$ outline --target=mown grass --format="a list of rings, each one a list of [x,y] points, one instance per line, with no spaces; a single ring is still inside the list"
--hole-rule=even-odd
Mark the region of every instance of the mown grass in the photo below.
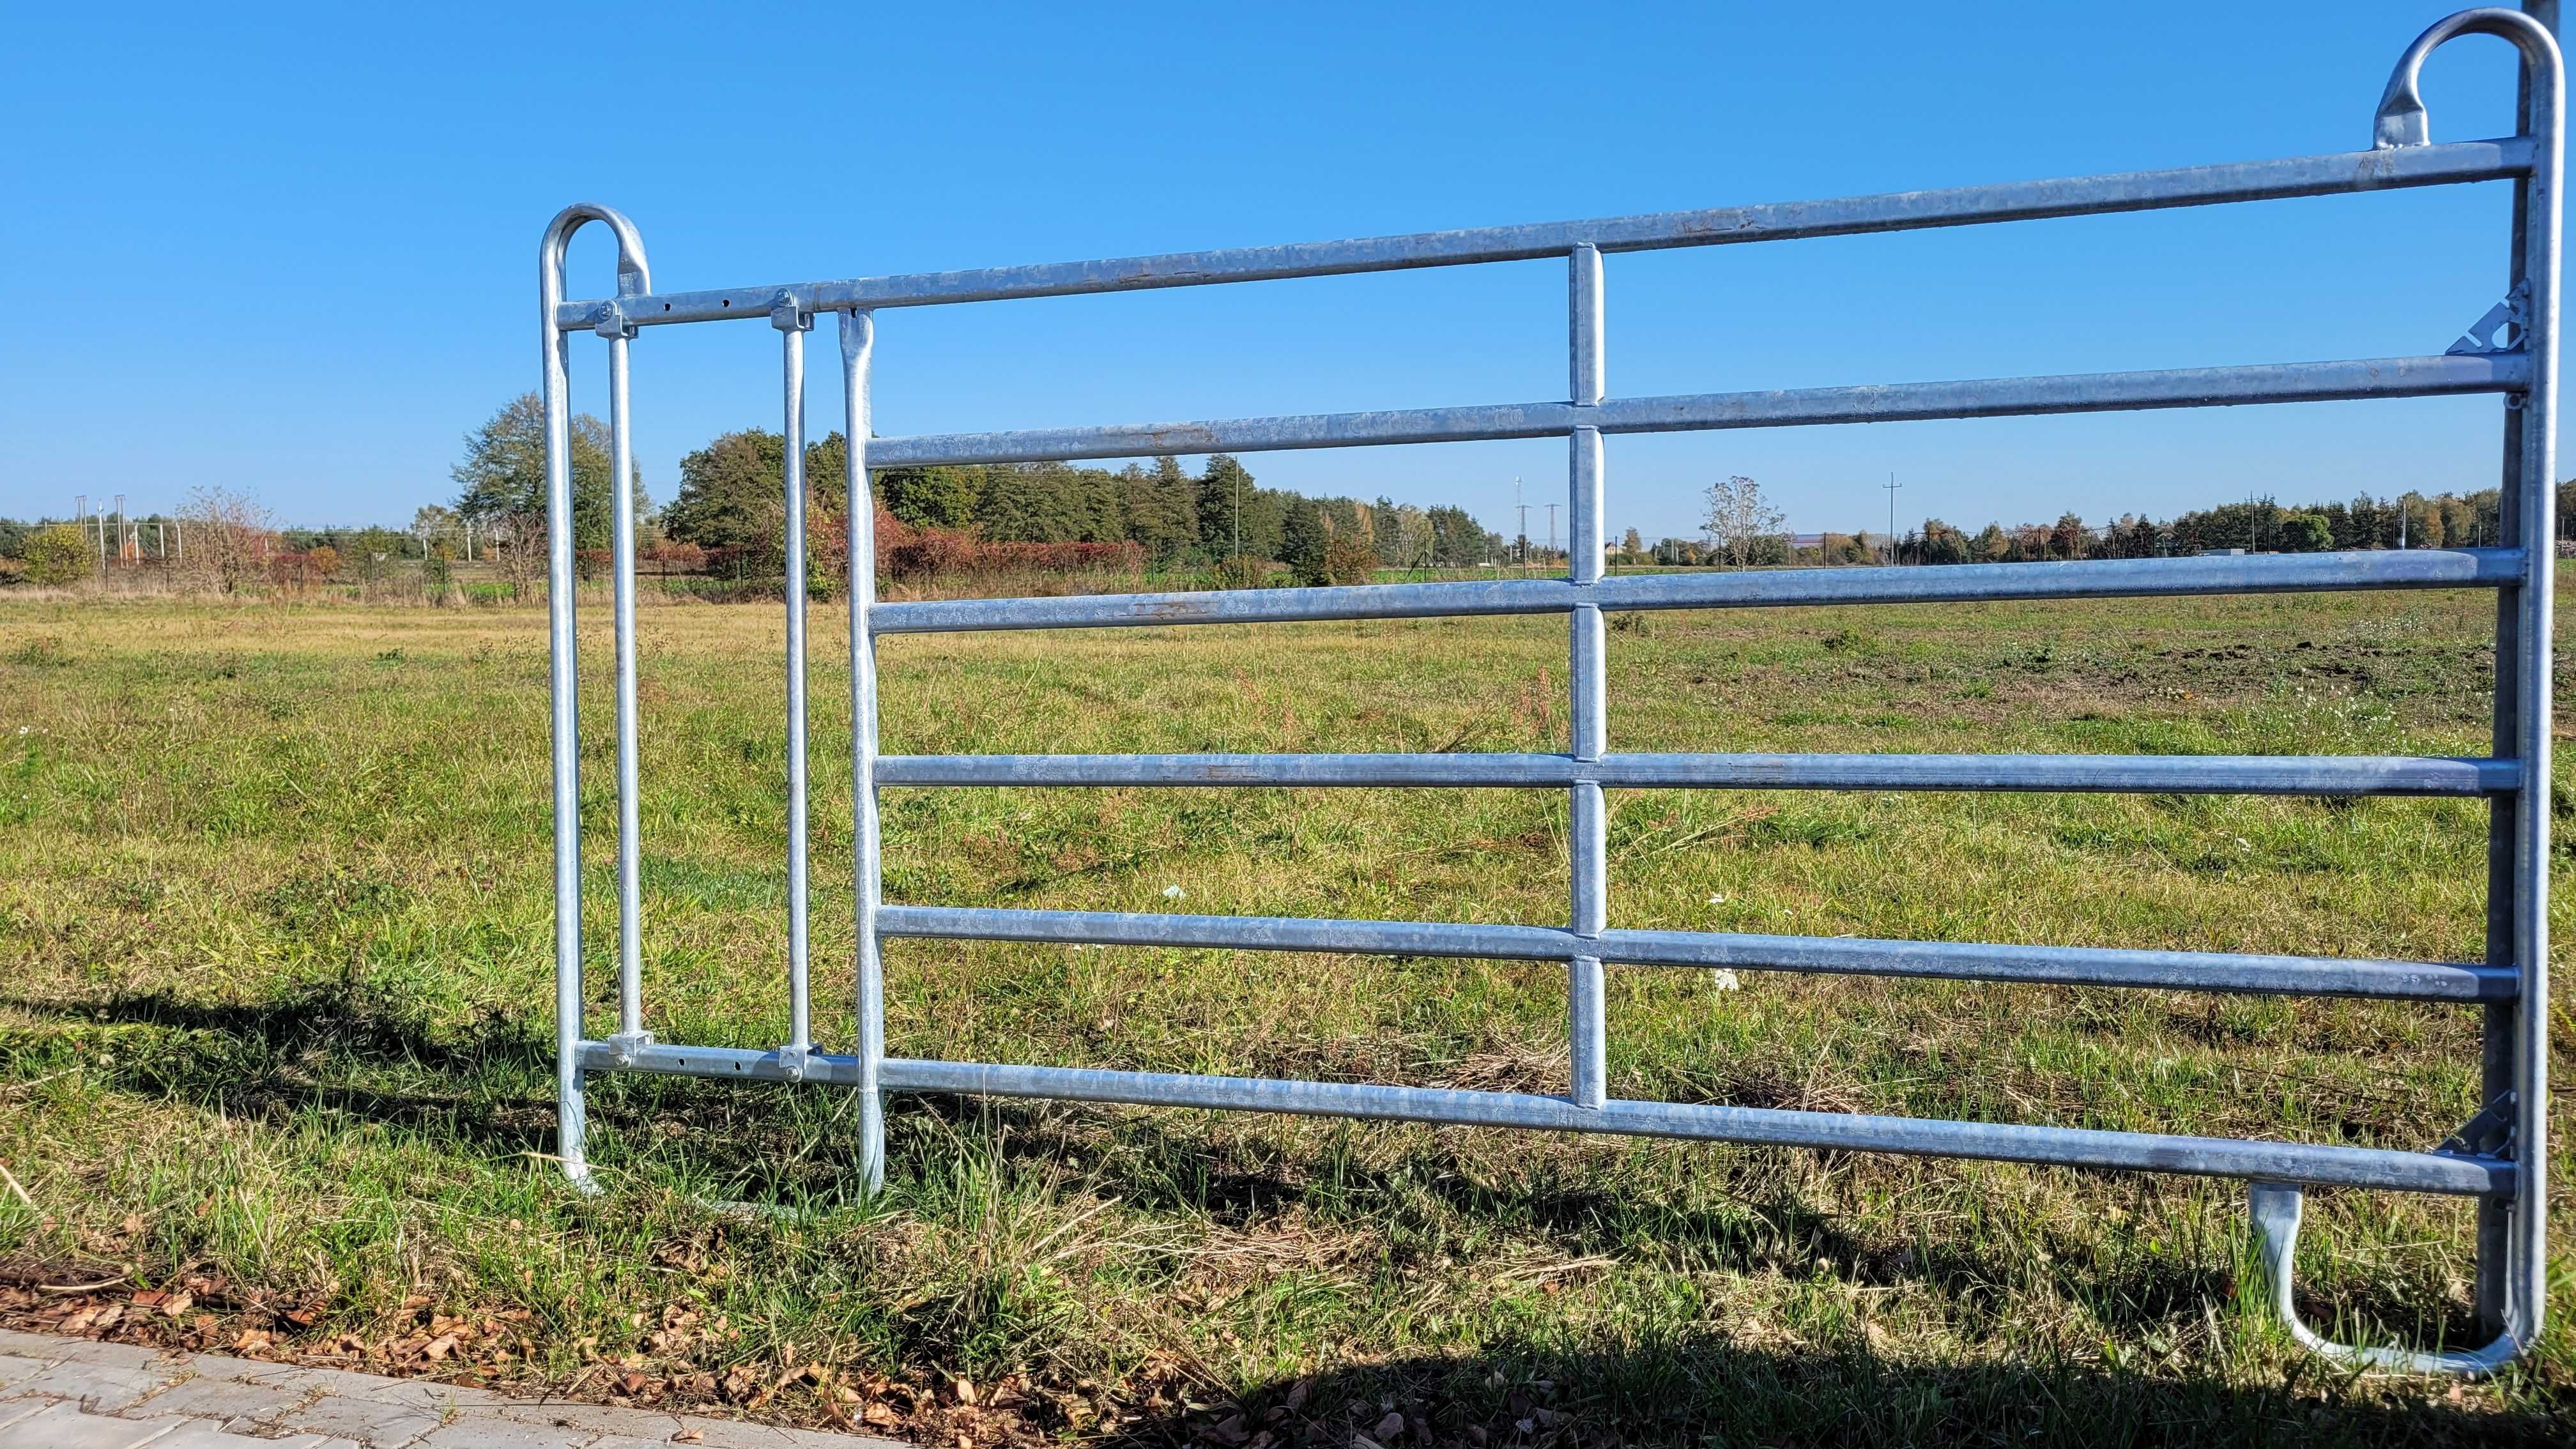
[[[2235,1185],[2001,1166],[1321,1121],[898,1097],[886,1194],[858,1199],[849,1103],[828,1093],[622,1078],[597,1083],[592,1148],[611,1191],[585,1201],[554,1173],[544,625],[539,612],[0,604],[0,1151],[33,1205],[0,1196],[0,1247],[31,1276],[220,1281],[201,1341],[273,1331],[266,1350],[821,1421],[847,1417],[939,1436],[1386,1442],[2554,1440],[2576,1423],[2576,1347],[2556,1328],[2526,1366],[2487,1386],[2352,1378],[2302,1358],[2251,1304]],[[2489,714],[2488,595],[2412,595],[1624,616],[1613,635],[1612,739],[1632,749],[2484,753]],[[1613,795],[1614,925],[2475,959],[2482,946],[2484,808],[2448,802],[1637,791]],[[2429,1147],[2475,1111],[2478,1022],[2464,1009],[2043,988],[1617,969],[1610,1001],[1614,1095]],[[1563,626],[1529,619],[901,638],[882,647],[889,752],[1563,749]],[[888,790],[886,892],[894,901],[1555,923],[1565,915],[1565,805],[1554,792]],[[1507,963],[896,942],[889,946],[889,1048],[904,1055],[1563,1091],[1562,971]],[[667,1040],[767,1047],[785,1030],[781,618],[743,605],[646,611],[644,843],[649,1024]],[[2467,1206],[2413,1197],[2317,1193],[2301,1258],[2306,1309],[2350,1338],[2456,1343],[2471,1335]],[[814,612],[815,999],[826,1046],[850,1040],[846,687],[837,610]],[[593,1031],[610,1019],[609,732],[605,695],[585,700]],[[746,1198],[795,1210],[745,1219],[696,1204]],[[428,1329],[453,1322],[463,1346],[424,1360]]]

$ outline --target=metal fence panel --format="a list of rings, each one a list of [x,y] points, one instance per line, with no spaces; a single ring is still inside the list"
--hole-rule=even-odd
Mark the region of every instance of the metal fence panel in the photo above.
[[[2398,62],[2365,152],[1838,200],[939,274],[658,294],[635,227],[606,206],[574,205],[547,227],[539,258],[552,656],[560,1156],[585,1189],[584,1076],[604,1070],[827,1084],[861,1095],[864,1186],[882,1182],[884,1093],[921,1090],[1642,1135],[2215,1175],[2244,1179],[2277,1309],[2309,1347],[2371,1367],[2482,1373],[2511,1360],[2539,1333],[2544,1305],[2548,781],[2563,80],[2552,2],[2464,12],[2427,29]],[[645,1026],[640,916],[632,497],[618,487],[614,518],[618,1029],[589,1039],[582,1023],[578,756],[567,378],[570,333],[607,339],[614,476],[630,472],[629,347],[645,326],[765,317],[782,336],[787,578],[805,578],[804,340],[818,312],[836,313],[846,415],[856,942],[854,1055],[815,1050],[809,996],[804,598],[786,606],[790,1040],[769,1051],[661,1044]],[[2509,181],[2515,196],[2508,299],[2441,355],[1649,398],[1614,398],[1606,381],[1605,254],[2483,182]],[[2467,587],[2497,592],[2495,749],[2487,758],[1640,754],[1609,747],[1605,611]],[[2092,791],[2481,797],[2490,803],[2488,950],[2476,963],[1614,929],[1608,921],[1607,788]],[[2502,538],[2489,548],[1604,578],[1605,437],[1619,434],[2464,394],[2500,394],[2505,406]],[[2427,1152],[1609,1099],[1604,1076],[1606,964],[1771,970],[2478,1003],[2485,1014],[2485,1111]],[[876,601],[870,468],[1561,436],[1568,440],[1569,568],[1564,579],[887,604]],[[876,309],[1528,260],[1568,265],[1568,397],[1478,406],[884,439],[871,438],[868,394]],[[1509,614],[1566,615],[1571,734],[1566,754],[881,756],[874,638],[898,633]],[[1561,788],[1569,799],[1570,895],[1564,927],[956,908],[883,902],[878,790],[888,784]],[[881,944],[889,936],[1563,961],[1567,971],[1569,1093],[1559,1096],[887,1058]],[[2480,1202],[2478,1302],[2494,1341],[2464,1352],[2328,1344],[2296,1321],[2287,1278],[2305,1184],[2473,1196]],[[2521,51],[2518,135],[2433,145],[2416,80],[2426,55],[2469,32],[2503,37]],[[561,269],[571,233],[604,222],[619,245],[615,296],[567,302]]]

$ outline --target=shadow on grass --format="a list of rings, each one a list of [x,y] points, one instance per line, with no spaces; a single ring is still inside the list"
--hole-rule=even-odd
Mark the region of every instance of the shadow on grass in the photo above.
[[[1537,1335],[1460,1356],[1400,1356],[1272,1382],[1214,1405],[1206,1388],[1139,1394],[1110,1440],[1142,1444],[1386,1446],[1665,1443],[2567,1443],[2556,1394],[2481,1410],[2364,1388],[2304,1358],[2271,1384],[2236,1384],[2194,1369],[2117,1372],[2097,1363],[1905,1363],[1843,1348],[1809,1350],[1761,1344],[1758,1325],[1710,1323],[1687,1304],[1640,1305],[1616,1351]],[[1909,1283],[2009,1313],[2013,1272],[1973,1241],[1872,1243],[1787,1191],[1705,1205],[1651,1203],[1552,1169],[1506,1185],[1483,1183],[1437,1147],[1384,1163],[1291,1157],[1235,1164],[1180,1119],[1129,1112],[1100,1115],[1041,1104],[906,1095],[890,1115],[897,1174],[970,1144],[1003,1160],[1092,1174],[1132,1209],[1250,1229],[1297,1212],[1384,1227],[1405,1218],[1495,1226],[1573,1257],[1650,1255],[1691,1272],[1764,1272],[1795,1261],[1864,1287]],[[112,1081],[117,1090],[207,1103],[230,1114],[284,1120],[324,1112],[418,1132],[492,1158],[555,1150],[551,1034],[499,1012],[443,1026],[418,1002],[344,978],[315,982],[266,1003],[210,1006],[155,993],[88,1003],[0,999],[24,1012],[121,1030]],[[600,1084],[593,1122],[644,1150],[684,1153],[694,1174],[740,1184],[746,1197],[784,1202],[847,1182],[855,1166],[827,1093],[626,1077]],[[2166,1259],[2095,1274],[2084,1291],[2091,1314],[2126,1339],[2197,1320],[2235,1294],[2227,1272]],[[2414,1323],[2421,1303],[2363,1287],[2339,1306],[2367,1322]],[[1384,1233],[1390,1268],[1403,1272],[1407,1247],[1443,1233]],[[951,1355],[935,1333],[906,1346],[937,1364]]]
[[[551,1096],[553,1040],[499,1014],[483,1013],[460,1028],[436,1028],[420,1004],[355,978],[313,981],[265,1002],[242,1004],[195,1003],[161,991],[82,1002],[0,997],[0,1006],[96,1028],[151,1028],[146,1032],[118,1031],[108,1079],[116,1090],[201,1103],[234,1117],[280,1121],[321,1111],[421,1132],[495,1155],[552,1151],[557,1116]]]
[[[2565,1445],[2568,1425],[2544,1407],[2471,1408],[2442,1401],[2439,1387],[2400,1396],[2293,1372],[2271,1385],[2236,1384],[2205,1376],[2117,1372],[2092,1363],[1910,1364],[1863,1353],[1746,1347],[1703,1333],[1642,1338],[1607,1352],[1517,1342],[1458,1357],[1397,1356],[1360,1368],[1279,1379],[1235,1400],[1191,1411],[1177,1405],[1148,1412],[1104,1437],[1107,1442],[1140,1446],[1219,1445],[1255,1449],[1396,1449],[1400,1446],[1801,1445]]]

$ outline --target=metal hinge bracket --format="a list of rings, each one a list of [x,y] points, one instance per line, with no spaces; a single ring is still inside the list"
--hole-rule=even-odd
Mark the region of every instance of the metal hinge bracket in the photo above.
[[[2506,298],[2492,307],[2446,350],[2446,355],[2495,355],[2518,350],[2522,345],[2528,323],[2528,284],[2517,284]]]
[[[2514,1111],[2518,1098],[2514,1091],[2506,1091],[2487,1103],[2477,1114],[2447,1137],[2433,1151],[2436,1155],[2498,1157],[2509,1156],[2515,1137]]]

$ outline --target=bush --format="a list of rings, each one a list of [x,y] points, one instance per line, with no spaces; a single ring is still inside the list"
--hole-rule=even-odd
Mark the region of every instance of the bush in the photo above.
[[[57,586],[69,584],[87,576],[94,562],[94,547],[85,531],[71,524],[57,524],[39,530],[30,537],[25,547],[25,573],[30,582],[40,585]]]
[[[1378,559],[1374,548],[1369,541],[1349,533],[1337,533],[1326,544],[1323,560],[1323,572],[1328,582],[1339,585],[1368,584],[1374,579]]]
[[[2330,550],[2334,542],[2330,521],[2319,514],[2300,512],[2283,514],[2279,521],[2280,549],[2291,552],[2314,552]]]
[[[1255,589],[1266,586],[1272,569],[1271,561],[1245,556],[1236,556],[1218,560],[1215,571],[1219,588],[1229,590]]]

